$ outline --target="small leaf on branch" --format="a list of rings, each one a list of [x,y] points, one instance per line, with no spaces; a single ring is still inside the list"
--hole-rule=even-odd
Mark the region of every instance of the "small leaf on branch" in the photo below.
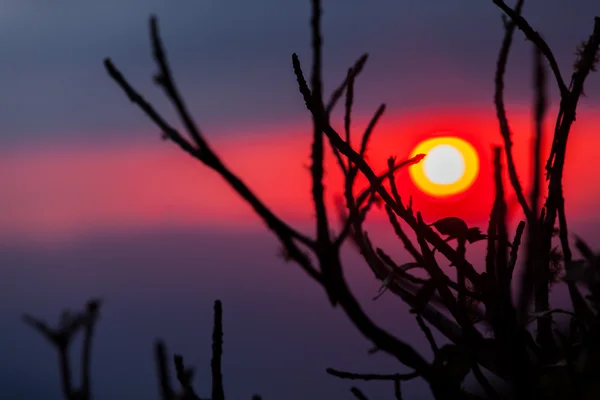
[[[435,227],[441,234],[457,238],[458,237],[466,237],[469,228],[465,221],[457,217],[447,217],[436,221],[429,225]]]

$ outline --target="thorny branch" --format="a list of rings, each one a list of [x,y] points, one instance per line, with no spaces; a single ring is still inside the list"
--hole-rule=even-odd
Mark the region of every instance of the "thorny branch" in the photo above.
[[[158,85],[163,88],[176,107],[190,135],[194,138],[195,144],[188,140],[168,123],[129,83],[115,66],[110,59],[105,59],[104,64],[109,75],[121,88],[132,102],[138,105],[161,130],[166,137],[181,147],[184,151],[221,175],[231,186],[235,191],[249,203],[266,224],[279,238],[291,258],[295,261],[316,281],[321,283],[322,279],[320,272],[315,269],[310,260],[298,246],[297,241],[310,248],[315,248],[315,242],[301,234],[289,226],[279,218],[266,206],[257,197],[237,176],[228,169],[211,149],[202,137],[201,133],[189,115],[176,87],[166,60],[156,18],[152,17],[150,21],[150,27],[155,60],[159,68],[159,73],[155,80]]]
[[[367,58],[366,53],[348,70],[345,79],[332,94],[327,104],[323,103],[322,62],[321,5],[320,0],[312,0],[311,26],[313,58],[309,84],[305,79],[297,54],[292,55],[292,62],[299,88],[313,121],[312,162],[312,194],[316,217],[316,239],[306,237],[280,219],[232,172],[225,166],[209,146],[190,114],[175,84],[160,38],[156,18],[151,18],[151,34],[154,56],[159,72],[155,80],[173,104],[191,140],[177,131],[133,88],[109,59],[104,60],[108,73],[127,95],[162,131],[165,136],[191,155],[222,176],[240,196],[244,198],[279,239],[288,255],[325,289],[332,305],[339,305],[363,335],[373,342],[375,348],[395,356],[400,362],[414,370],[410,377],[421,376],[428,382],[436,399],[461,397],[460,384],[464,376],[449,378],[448,371],[428,362],[410,346],[394,337],[371,321],[352,294],[345,280],[340,259],[340,247],[348,238],[357,246],[368,265],[389,290],[398,296],[417,312],[417,320],[428,338],[435,354],[439,351],[423,318],[454,343],[456,348],[463,348],[469,359],[460,361],[472,370],[490,397],[497,393],[481,373],[479,364],[519,387],[518,397],[524,398],[538,393],[528,369],[536,361],[529,356],[530,351],[538,359],[539,350],[530,335],[516,317],[510,294],[510,285],[526,223],[519,223],[512,245],[508,241],[504,189],[500,176],[500,148],[496,153],[495,170],[496,196],[488,230],[488,250],[485,273],[479,273],[466,258],[465,237],[455,237],[459,243],[457,248],[452,247],[444,233],[432,229],[413,208],[412,199],[404,205],[393,174],[401,168],[419,162],[422,156],[399,163],[390,157],[387,172],[377,175],[365,160],[368,143],[376,125],[385,111],[385,104],[379,107],[364,132],[358,151],[353,148],[351,117],[355,93],[355,80],[364,68]],[[528,230],[528,251],[549,255],[551,233],[558,215],[565,264],[571,260],[562,192],[562,172],[566,142],[585,79],[593,67],[600,39],[600,21],[597,17],[594,32],[583,47],[570,86],[566,86],[549,46],[521,15],[522,0],[512,9],[500,0],[492,0],[511,20],[505,23],[506,32],[497,63],[495,101],[510,181],[526,217]],[[532,147],[534,162],[534,185],[528,203],[514,165],[510,127],[504,105],[504,73],[515,28],[521,29],[536,48],[536,131]],[[548,62],[559,87],[561,102],[548,168],[551,173],[547,200],[538,220],[539,177],[542,124],[546,106],[542,55]],[[384,202],[388,218],[396,234],[417,265],[429,275],[428,279],[417,278],[402,269],[381,249],[373,246],[363,224],[373,203]],[[324,174],[324,140],[326,136],[345,179],[344,191],[345,211],[341,212],[343,227],[337,238],[331,236],[325,203]],[[482,312],[466,309],[466,298],[483,303],[486,311],[481,319],[493,327],[495,339],[485,339],[473,323],[471,313]],[[328,369],[330,374],[351,379],[381,379],[394,381],[396,398],[400,398],[399,375],[354,374]],[[331,126],[330,117],[334,108],[345,93],[344,138]],[[467,288],[462,277],[457,284],[443,272],[434,252],[443,255],[472,288]],[[213,372],[213,400],[223,398],[222,379]],[[358,195],[353,190],[359,172],[367,178],[369,186]],[[405,224],[415,233],[418,249],[407,236],[400,224]],[[219,352],[213,348],[213,366],[220,370]],[[450,317],[433,307],[430,302],[443,305]],[[317,260],[318,267],[314,266],[304,249],[308,249]],[[351,388],[357,398],[367,398],[358,388]],[[219,346],[219,334],[215,332],[213,346]],[[161,370],[161,383],[168,378],[166,370]],[[179,360],[178,376],[186,377]],[[526,271],[531,270],[532,259],[526,259]],[[568,283],[574,300],[576,287]],[[539,317],[538,321],[550,318],[551,312]],[[547,266],[548,260],[537,260],[540,265]],[[476,228],[479,239],[487,237]],[[383,185],[389,180],[389,192]],[[529,304],[522,296],[521,304]],[[525,284],[524,297],[529,294]]]
[[[156,61],[159,68],[159,78],[154,81],[164,88],[167,95],[172,101],[185,123],[186,128],[195,141],[194,145],[167,123],[141,95],[132,87],[109,59],[105,59],[105,66],[109,74],[133,102],[139,106],[159,127],[168,138],[177,144],[186,152],[217,172],[245,199],[249,202],[273,232],[278,236],[291,258],[295,261],[314,279],[326,288],[332,300],[339,303],[350,318],[364,335],[371,339],[379,348],[399,358],[401,362],[413,368],[427,380],[434,380],[428,363],[410,346],[400,341],[374,324],[362,310],[360,306],[347,287],[339,263],[339,254],[330,246],[325,246],[329,238],[321,236],[321,242],[308,239],[291,228],[272,213],[237,176],[227,169],[205,141],[184,107],[170,71],[167,67],[166,57],[158,32],[157,20],[153,16],[150,21],[152,42]],[[315,252],[320,262],[321,268],[331,268],[329,277],[324,280],[322,274],[313,267],[309,259],[296,245],[296,239]],[[319,20],[320,14],[318,7],[313,7],[313,20]],[[319,116],[323,116],[325,112],[322,106],[319,106]],[[317,158],[321,156],[319,146],[316,144]],[[318,24],[313,23],[313,36],[319,33],[314,31]],[[315,125],[323,125],[323,120],[319,118]],[[317,187],[317,198],[322,198]],[[315,156],[315,148],[313,144],[313,159]],[[330,263],[326,267],[322,266],[324,262]],[[317,164],[317,174],[320,174],[319,168]],[[318,222],[322,227],[323,222]]]

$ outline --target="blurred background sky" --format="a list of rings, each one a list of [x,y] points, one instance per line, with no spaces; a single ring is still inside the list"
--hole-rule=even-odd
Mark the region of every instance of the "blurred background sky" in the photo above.
[[[1,331],[0,391],[12,399],[59,399],[59,387],[53,351],[18,319],[23,311],[53,319],[65,306],[76,307],[92,295],[107,299],[97,338],[94,372],[97,399],[156,398],[151,344],[158,335],[199,369],[198,390],[207,394],[212,301],[221,297],[225,311],[225,380],[227,397],[243,399],[260,392],[265,399],[350,398],[349,383],[326,376],[325,367],[392,372],[396,365],[384,356],[365,356],[369,345],[337,310],[330,310],[323,293],[294,266],[277,259],[277,244],[250,210],[217,176],[160,138],[158,130],[131,104],[105,73],[102,60],[109,56],[136,88],[178,126],[169,103],[151,80],[155,70],[150,51],[148,16],[156,13],[171,65],[186,100],[215,151],[276,211],[304,229],[312,229],[309,190],[310,118],[299,95],[291,66],[291,53],[297,51],[304,66],[309,66],[309,1],[244,0],[108,0],[100,2],[0,0],[0,311]],[[353,62],[365,51],[371,56],[356,86],[356,133],[362,129],[381,101],[389,105],[380,128],[375,133],[368,159],[380,169],[389,155],[406,157],[416,140],[444,129],[468,136],[482,152],[482,162],[488,160],[491,145],[501,143],[492,101],[494,68],[503,33],[499,10],[489,1],[324,0],[325,87],[328,92],[338,85]],[[593,240],[598,233],[599,171],[600,77],[590,75],[571,138],[565,182],[568,210],[575,232]],[[600,6],[595,0],[528,0],[523,14],[550,44],[568,81],[576,45],[587,38]],[[517,31],[506,77],[506,99],[515,137],[517,165],[526,183],[529,165],[531,82],[531,47]],[[347,253],[347,277],[376,320],[426,352],[423,340],[401,304],[385,296],[374,305],[369,301],[379,284],[350,249]],[[445,206],[425,200],[418,207],[431,217],[455,211],[478,223],[485,223],[491,199],[484,196]],[[373,235],[392,247],[391,231],[374,216]],[[328,202],[341,190],[333,164],[328,170]],[[375,397],[392,394],[386,384],[368,384],[364,390]],[[407,396],[424,392],[422,383],[407,384]],[[417,195],[407,180],[402,193]],[[483,163],[481,181],[490,177]],[[552,110],[547,127],[553,127]]]

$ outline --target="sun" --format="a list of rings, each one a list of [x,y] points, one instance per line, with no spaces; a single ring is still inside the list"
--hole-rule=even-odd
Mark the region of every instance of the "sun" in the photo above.
[[[437,137],[422,141],[411,151],[411,157],[420,154],[427,154],[423,161],[410,167],[409,172],[411,178],[417,187],[425,193],[437,197],[447,197],[464,192],[473,184],[479,173],[479,158],[477,152],[473,146],[465,140],[455,137]]]

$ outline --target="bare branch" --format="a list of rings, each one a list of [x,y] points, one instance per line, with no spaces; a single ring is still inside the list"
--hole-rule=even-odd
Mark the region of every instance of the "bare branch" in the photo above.
[[[369,187],[362,192],[351,207],[349,216],[340,234],[336,240],[335,245],[339,246],[346,238],[351,229],[352,225],[358,217],[364,203],[368,199],[372,199],[376,195],[377,187],[381,185],[388,177],[403,168],[419,163],[425,156],[424,154],[419,154],[411,158],[406,160],[396,165],[392,165],[390,169],[387,172],[380,174],[375,182],[370,184]],[[351,196],[352,188],[347,186],[346,191],[346,197]],[[354,178],[349,175],[347,178],[348,180]],[[351,185],[353,182],[347,183],[347,185]]]
[[[349,83],[350,77],[348,74],[345,79],[337,89],[333,92],[329,101],[326,107],[326,113],[329,114],[332,112],[345,90]],[[352,79],[356,79],[357,76],[361,73],[368,58],[368,54],[366,53],[359,58],[351,68],[352,74]]]
[[[417,313],[416,318],[416,320],[420,328],[424,334],[430,346],[435,357],[439,349],[439,348],[435,340],[431,331],[427,326],[421,315],[422,314]]]
[[[353,82],[363,69],[369,55],[364,54],[357,60],[353,66],[349,69],[345,79],[339,87],[333,92],[329,101],[325,108],[326,114],[330,116],[332,111],[346,89],[353,85]],[[348,173],[348,168],[343,160],[339,151],[335,146],[331,146],[332,150],[340,167],[345,177]]]
[[[504,102],[504,77],[509,53],[515,28],[515,22],[508,22],[505,27],[506,32],[503,41],[498,57],[495,81],[495,92],[494,99],[498,121],[499,121],[500,131],[503,138],[509,176],[512,185],[515,191],[518,200],[528,221],[531,221],[533,216],[525,198],[522,187],[519,180],[512,152],[512,144],[511,133],[506,113]],[[515,15],[520,16],[521,9],[523,5],[523,0],[519,0],[514,11]]]
[[[480,282],[480,277],[473,267],[467,260],[462,257],[430,228],[426,225],[419,225],[413,215],[409,213],[403,206],[396,203],[391,196],[378,180],[378,177],[360,154],[350,148],[335,130],[329,125],[324,124],[325,133],[331,140],[334,146],[338,148],[342,154],[349,158],[366,177],[370,183],[376,187],[376,191],[380,195],[384,202],[390,206],[394,212],[408,223],[411,228],[421,234],[441,253],[457,268],[461,268],[465,270],[465,276],[477,286]],[[300,92],[303,96],[308,109],[312,113],[319,114],[319,110],[312,106],[311,93],[303,76],[303,74],[297,54],[293,54],[292,58]],[[320,115],[321,120],[326,120],[325,115]]]
[[[348,72],[348,83],[346,93],[345,113],[344,118],[344,127],[346,138],[346,142],[348,146],[352,147],[351,140],[351,119],[352,109],[354,98],[354,90],[355,76],[350,68]]]
[[[399,380],[395,380],[394,383],[394,389],[395,399],[398,400],[402,400],[401,385],[401,381]]]
[[[222,304],[218,299],[214,304],[214,316],[212,340],[212,357],[211,362],[212,384],[212,391],[211,400],[224,400],[224,393],[222,375],[222,369],[221,365],[223,338],[222,315]]]
[[[138,106],[161,130],[168,138],[180,146],[184,151],[221,175],[238,194],[247,201],[266,224],[277,236],[290,255],[305,271],[312,278],[321,284],[321,274],[312,266],[310,261],[294,242],[295,239],[310,248],[314,248],[314,241],[301,234],[289,226],[275,215],[270,209],[266,207],[250,189],[234,174],[229,170],[204,142],[202,148],[197,148],[187,140],[162,117],[129,83],[115,66],[110,59],[106,59],[104,63],[107,71],[111,78],[117,83],[132,102]],[[172,79],[164,79],[167,71],[162,72],[162,84],[167,84]],[[162,54],[164,56],[163,52],[155,52],[157,56]],[[155,40],[160,42],[160,38],[156,35]]]
[[[85,398],[91,398],[91,390],[90,386],[91,376],[91,366],[92,340],[95,332],[95,326],[99,316],[99,309],[102,303],[100,299],[96,299],[88,302],[86,306],[86,322],[84,325],[84,335],[82,357],[81,367],[82,369],[82,378],[81,391]]]
[[[565,84],[554,56],[549,46],[542,38],[529,24],[520,14],[520,9],[518,5],[514,10],[507,5],[503,0],[492,0],[516,25],[525,35],[527,39],[536,45],[541,51],[547,59],[556,79],[558,87],[562,97],[564,97],[568,94],[568,90]],[[521,4],[522,0],[518,0]]]
[[[340,274],[337,270],[338,263],[331,261],[332,255],[327,251],[331,244],[328,216],[324,198],[325,191],[323,182],[324,174],[324,143],[323,124],[328,119],[319,119],[313,116],[313,133],[311,174],[312,178],[312,196],[316,217],[316,240],[315,253],[319,261],[324,286],[331,304],[336,306],[337,300],[333,289],[337,286],[336,281]],[[311,0],[311,30],[313,61],[311,75],[311,103],[318,108],[321,115],[325,115],[322,94],[322,37],[320,24],[322,12],[320,0]]]
[[[327,368],[326,372],[331,375],[339,378],[352,380],[375,381],[394,381],[398,380],[405,381],[413,379],[419,376],[417,373],[403,374],[370,374],[354,373],[342,371],[331,368]]]
[[[511,249],[509,261],[508,266],[508,276],[511,280],[513,275],[514,270],[518,257],[518,253],[521,240],[525,227],[525,221],[520,221],[517,227],[515,235],[513,241],[511,245]]]
[[[157,341],[155,345],[155,357],[156,361],[158,378],[159,382],[159,390],[163,400],[174,400],[174,396],[175,394],[171,386],[165,346],[162,341]]]
[[[367,396],[359,389],[356,387],[352,387],[351,389],[351,393],[359,400],[369,400]]]

